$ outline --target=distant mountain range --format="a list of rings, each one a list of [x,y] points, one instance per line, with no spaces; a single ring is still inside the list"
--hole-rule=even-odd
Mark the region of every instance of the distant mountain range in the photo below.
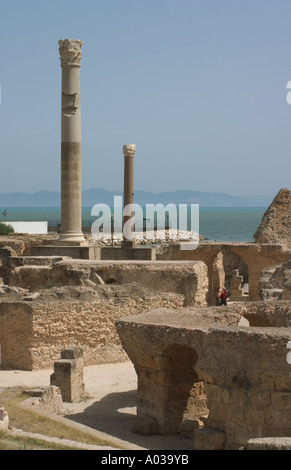
[[[167,192],[155,193],[137,190],[135,193],[135,203],[144,206],[147,204],[156,204],[160,203],[164,205],[169,203],[180,204],[198,204],[202,207],[268,207],[273,199],[264,196],[250,197],[238,197],[222,193],[214,193],[186,190],[182,190]],[[49,191],[42,191],[35,193],[0,193],[0,208],[4,209],[8,207],[60,207],[61,203],[61,196],[59,192]],[[112,207],[114,202],[114,196],[122,196],[122,191],[116,192],[107,190],[100,188],[95,188],[82,191],[82,207],[91,207],[98,203],[102,203]]]

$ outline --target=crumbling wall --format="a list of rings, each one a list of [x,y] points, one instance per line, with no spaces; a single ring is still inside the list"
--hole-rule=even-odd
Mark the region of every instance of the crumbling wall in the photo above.
[[[207,338],[207,354],[201,354],[196,369],[199,375],[203,379],[209,410],[209,414],[204,427],[222,432],[226,438],[223,448],[230,449],[243,447],[251,437],[291,436],[291,379],[289,375],[290,369],[286,359],[287,355],[286,347],[291,337],[291,329],[269,328],[254,328],[241,329],[237,327],[219,328],[211,328],[211,333]]]
[[[260,225],[254,235],[254,239],[256,243],[281,243],[290,249],[291,247],[291,194],[290,190],[282,187],[264,214]]]
[[[31,252],[31,246],[47,245],[51,244],[58,239],[58,235],[54,234],[28,234],[14,233],[7,236],[0,236],[0,247],[10,247],[14,251],[17,256],[30,256]]]
[[[6,247],[0,248],[0,277],[2,280],[2,284],[8,284],[9,282],[10,273],[11,267],[10,263],[11,257],[12,256],[16,254],[14,250],[10,247],[8,246],[4,246]]]
[[[291,300],[291,260],[274,267],[267,268],[263,270],[260,279],[260,288],[261,298],[264,300]]]
[[[209,307],[205,309],[194,308],[184,309],[177,321],[176,311],[168,312],[166,316],[163,311],[157,310],[133,317],[120,319],[116,325],[123,345],[134,365],[138,375],[138,399],[136,431],[144,434],[145,423],[148,431],[150,419],[152,433],[165,434],[178,434],[191,391],[194,386],[202,383],[205,394],[208,413],[207,417],[201,416],[203,426],[195,431],[195,448],[200,450],[237,449],[245,447],[250,438],[283,436],[291,438],[291,388],[290,365],[287,360],[288,346],[291,350],[291,327],[239,327],[238,322],[241,314],[233,312],[232,316],[224,318],[227,312],[231,313],[231,308]],[[179,363],[193,366],[185,369],[182,381],[177,379],[181,367],[169,367],[169,351],[179,350]],[[276,313],[275,309],[269,316],[275,321]],[[197,408],[191,418],[197,418]],[[229,324],[223,323],[227,318]]]
[[[77,286],[81,285],[93,288],[101,284],[108,284],[127,285],[135,283],[141,287],[145,287],[154,292],[170,292],[184,295],[184,305],[207,305],[206,298],[208,290],[207,266],[201,261],[171,262],[121,261],[86,261],[55,258],[37,257],[18,258],[11,259],[12,267],[10,272],[9,285],[36,290],[50,284],[69,286]],[[40,263],[43,258],[43,264]]]
[[[1,355],[0,366],[8,368],[11,368],[27,370],[32,370],[33,366],[33,359],[31,353],[31,346],[33,339],[33,310],[29,304],[25,303],[8,303],[0,302],[0,339]]]
[[[115,326],[117,319],[125,315],[132,315],[156,307],[182,308],[184,301],[184,295],[166,292],[154,293],[145,288],[140,288],[136,283],[130,286],[110,285],[100,285],[98,290],[91,290],[83,286],[74,286],[65,288],[56,287],[43,291],[34,301],[0,302],[0,343],[2,355],[1,366],[26,370],[33,370],[51,368],[59,356],[59,351],[70,345],[77,346],[83,349],[85,365],[90,365],[120,362],[128,359],[126,354],[121,345]]]
[[[248,321],[250,326],[259,327],[268,327],[291,328],[291,303],[288,301],[282,301],[264,301],[244,303],[237,303],[229,306],[233,312],[236,312]]]

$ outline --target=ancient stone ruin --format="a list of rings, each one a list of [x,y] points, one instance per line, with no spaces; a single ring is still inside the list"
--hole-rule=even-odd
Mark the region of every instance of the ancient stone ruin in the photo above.
[[[58,387],[60,389],[63,401],[72,403],[80,401],[83,395],[85,390],[83,374],[84,366],[83,352],[81,348],[72,347],[61,350],[61,358],[54,363],[54,373],[51,375],[50,380],[51,385]]]
[[[246,447],[249,439],[282,436],[291,437],[291,367],[287,360],[288,346],[291,336],[291,306],[285,303],[282,307],[285,312],[279,319],[275,308],[268,312],[268,327],[260,311],[253,311],[249,316],[247,306],[234,309],[217,307],[184,309],[177,318],[176,310],[166,311],[158,309],[137,316],[120,319],[117,323],[117,329],[122,341],[123,346],[134,365],[138,378],[138,395],[136,431],[143,434],[178,434],[184,420],[191,421],[195,436],[195,450],[241,449]],[[250,321],[250,327],[238,326],[243,312]]]
[[[179,242],[166,244],[157,248],[155,260],[127,260],[77,259],[67,256],[32,256],[32,247],[51,244],[52,236],[38,238],[14,234],[0,239],[0,278],[2,278],[0,312],[1,367],[30,370],[54,367],[51,386],[61,390],[63,401],[73,402],[80,399],[84,390],[82,374],[84,365],[101,364],[132,360],[138,377],[138,401],[135,432],[146,434],[181,434],[193,439],[193,448],[200,449],[265,448],[269,446],[287,446],[291,433],[290,419],[291,399],[290,364],[287,359],[291,336],[290,307],[291,288],[290,253],[287,242],[278,243],[265,237],[264,242],[242,243],[220,243],[201,241],[196,250],[182,250]],[[229,306],[214,307],[216,289],[225,285],[230,289]],[[91,246],[96,254],[101,247]],[[247,294],[243,288],[247,281],[248,287]],[[284,438],[283,443],[273,440]]]
[[[71,403],[82,399],[84,392],[83,367],[132,360],[138,377],[138,398],[135,432],[143,434],[181,434],[193,439],[193,449],[214,450],[221,449],[290,448],[291,430],[291,338],[291,192],[282,188],[266,211],[252,243],[221,243],[200,241],[196,249],[183,250],[180,241],[136,248],[136,240],[124,238],[119,248],[105,247],[82,232],[81,219],[80,65],[82,40],[63,40],[59,42],[62,73],[62,215],[61,234],[36,237],[17,234],[0,238],[0,334],[1,368],[32,370],[54,368],[48,393],[40,390],[34,400],[49,408],[54,396]],[[135,144],[124,145],[124,203],[134,203],[133,169]],[[216,306],[217,289],[224,286],[228,288],[230,296],[228,306]],[[7,426],[8,418],[4,409],[0,406],[0,428]]]
[[[260,225],[254,235],[255,243],[279,243],[284,245],[289,248],[291,247],[291,194],[290,190],[286,188],[282,188],[278,193],[264,214]]]

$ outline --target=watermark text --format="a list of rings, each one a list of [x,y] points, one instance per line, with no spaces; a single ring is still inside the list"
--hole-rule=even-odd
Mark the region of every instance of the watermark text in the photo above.
[[[181,232],[188,232],[190,236],[189,241],[185,242],[181,241],[181,250],[193,250],[197,248],[199,241],[199,204],[179,204],[178,207],[174,204],[167,204],[165,207],[162,203],[152,204],[146,204],[144,208],[138,204],[129,204],[124,207],[122,205],[122,196],[114,196],[113,215],[111,208],[106,204],[101,203],[94,205],[91,211],[91,216],[96,216],[97,218],[93,223],[91,229],[92,236],[101,239],[104,235],[111,236],[122,233],[123,238],[129,241],[133,241],[138,233],[144,233],[146,237],[157,229],[159,232],[159,240],[167,241],[167,232],[171,230],[171,237],[178,239]]]

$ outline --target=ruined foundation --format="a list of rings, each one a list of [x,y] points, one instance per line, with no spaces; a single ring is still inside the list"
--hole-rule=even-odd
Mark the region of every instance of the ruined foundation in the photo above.
[[[148,432],[145,428],[151,421],[151,434],[177,434],[184,419],[200,420],[203,424],[195,432],[195,450],[239,449],[246,446],[249,439],[265,437],[291,437],[291,370],[287,360],[287,345],[291,338],[291,325],[289,313],[288,328],[284,322],[283,327],[262,326],[248,327],[237,326],[242,315],[228,307],[214,307],[205,309],[197,308],[182,310],[178,317],[176,311],[153,310],[135,317],[120,319],[117,323],[117,329],[124,348],[134,365],[138,376],[138,395],[136,431],[142,433]],[[256,319],[260,324],[260,315]]]
[[[7,286],[7,294],[2,296],[0,306],[0,340],[2,361],[1,367],[29,370],[50,368],[59,356],[59,352],[69,344],[83,349],[85,365],[121,362],[128,359],[117,334],[115,326],[117,319],[125,315],[135,315],[149,309],[158,307],[181,308],[185,305],[206,305],[207,281],[207,269],[203,262],[159,262],[153,264],[145,261],[135,262],[125,261],[117,262],[95,261],[95,262],[57,258],[13,257],[11,261],[9,277],[12,291]],[[30,294],[31,289],[36,295]]]

